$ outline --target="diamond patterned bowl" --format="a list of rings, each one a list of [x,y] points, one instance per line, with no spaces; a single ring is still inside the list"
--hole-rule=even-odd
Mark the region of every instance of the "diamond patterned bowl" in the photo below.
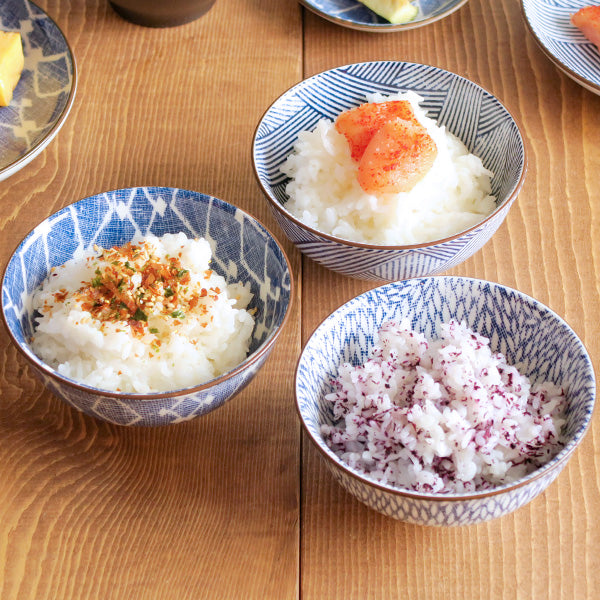
[[[137,187],[103,193],[75,202],[46,219],[29,234],[14,252],[6,268],[2,282],[2,316],[11,338],[34,371],[54,394],[73,406],[95,417],[121,425],[160,425],[174,423],[200,416],[217,408],[246,386],[264,363],[288,317],[291,298],[292,282],[289,263],[284,251],[270,233],[254,218],[222,200],[196,192],[164,187]],[[229,372],[209,382],[192,388],[152,394],[133,394],[104,391],[80,384],[59,374],[43,362],[31,351],[28,342],[33,330],[33,316],[30,306],[32,292],[40,285],[52,267],[64,264],[76,251],[89,248],[95,244],[101,247],[121,246],[132,239],[136,233],[160,235],[183,232],[190,237],[205,237],[210,243],[214,252],[211,267],[228,281],[249,282],[254,299],[248,308],[254,308],[256,324],[247,359]]]
[[[518,509],[544,490],[558,475],[582,440],[589,426],[595,401],[595,374],[585,347],[565,321],[541,303],[517,291],[498,284],[468,278],[440,276],[387,284],[356,297],[336,310],[319,325],[306,344],[299,361],[296,374],[296,402],[301,421],[309,437],[335,478],[344,488],[369,507],[391,517],[412,523],[426,525],[464,525],[487,521]],[[374,335],[385,320],[408,317],[413,328],[434,339],[440,326],[451,319],[464,320],[470,328],[491,340],[492,350],[502,352],[512,364],[533,381],[550,380],[564,388],[568,401],[565,447],[550,462],[517,482],[470,494],[428,494],[380,484],[353,471],[330,450],[320,434],[320,424],[333,422],[332,415],[322,402],[324,395],[332,390],[330,383],[343,363],[362,364],[374,343]]]
[[[299,249],[313,260],[334,271],[356,278],[378,281],[392,281],[440,273],[464,261],[481,248],[499,227],[522,187],[526,170],[525,149],[519,129],[512,116],[495,97],[474,83],[453,73],[431,66],[404,62],[381,61],[347,65],[317,74],[301,82],[280,96],[268,109],[258,124],[253,141],[253,163],[256,177],[282,230]],[[497,208],[479,224],[448,238],[429,243],[406,246],[380,246],[348,241],[318,231],[305,224],[286,210],[287,195],[285,189],[288,179],[279,170],[291,152],[300,132],[314,129],[318,121],[325,117],[333,120],[343,111],[365,102],[365,94],[377,92],[387,95],[401,91],[414,91],[424,99],[421,105],[431,117],[460,139],[470,151],[481,158],[485,167],[493,172],[492,192],[497,202]]]

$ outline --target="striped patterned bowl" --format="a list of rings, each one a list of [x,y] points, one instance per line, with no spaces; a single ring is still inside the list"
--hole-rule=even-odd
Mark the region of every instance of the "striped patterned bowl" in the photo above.
[[[351,277],[379,281],[393,281],[440,273],[466,260],[486,243],[501,224],[522,186],[526,170],[525,148],[518,126],[510,114],[494,96],[467,79],[432,66],[404,62],[382,61],[348,65],[320,73],[301,82],[283,94],[269,107],[257,127],[253,142],[253,159],[255,174],[282,230],[299,249],[313,260],[332,270]],[[408,246],[381,246],[348,241],[318,231],[305,224],[286,210],[286,177],[279,169],[290,153],[301,131],[313,129],[318,121],[324,117],[334,120],[339,113],[364,102],[366,93],[378,92],[388,94],[410,90],[416,92],[423,98],[422,106],[430,116],[463,141],[470,151],[481,158],[485,167],[493,172],[492,191],[497,201],[497,208],[479,224],[453,236],[433,242]]]
[[[595,401],[596,388],[593,367],[585,347],[565,321],[544,305],[529,296],[499,284],[468,278],[440,276],[391,283],[366,292],[340,307],[320,324],[305,345],[297,367],[295,388],[297,407],[303,427],[337,481],[359,500],[371,508],[393,518],[421,525],[466,525],[490,520],[518,509],[542,492],[558,475],[582,440],[590,424]],[[413,328],[434,339],[441,325],[453,318],[464,322],[473,330],[490,339],[492,350],[502,352],[509,362],[534,381],[551,381],[565,389],[568,405],[565,431],[566,445],[550,462],[517,482],[470,494],[428,494],[380,484],[352,470],[328,447],[320,433],[321,423],[333,424],[332,413],[323,404],[323,396],[332,390],[330,383],[343,363],[359,364],[364,362],[374,342],[374,336],[385,320],[408,318]]]
[[[1,292],[2,316],[10,336],[32,370],[54,394],[69,404],[94,417],[120,425],[151,426],[176,423],[203,415],[221,406],[249,383],[267,359],[288,317],[292,291],[292,282],[289,263],[284,251],[272,235],[255,219],[241,210],[219,199],[197,192],[165,187],[135,187],[98,194],[73,203],[47,218],[28,235],[12,255],[4,273]],[[28,342],[34,327],[34,315],[30,307],[32,294],[55,266],[61,265],[78,253],[97,245],[103,248],[123,245],[138,235],[158,235],[183,232],[189,237],[203,237],[210,243],[213,253],[211,268],[228,281],[249,284],[253,298],[248,308],[254,309],[255,326],[247,358],[234,369],[207,383],[189,388],[151,394],[136,394],[101,390],[65,377],[39,359],[32,351]]]
[[[600,95],[600,51],[586,38],[582,32],[571,23],[570,17],[580,9],[593,4],[588,0],[522,0],[521,5],[525,23],[544,54],[564,73],[574,81],[593,93]]]

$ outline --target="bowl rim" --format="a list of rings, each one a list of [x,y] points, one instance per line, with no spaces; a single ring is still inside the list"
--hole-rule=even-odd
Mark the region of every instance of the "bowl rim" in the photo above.
[[[528,170],[528,152],[523,136],[521,127],[517,119],[496,96],[475,82],[458,74],[436,66],[408,61],[392,60],[375,60],[342,65],[316,73],[296,83],[275,98],[263,113],[256,126],[252,140],[251,156],[254,175],[257,182],[272,209],[301,229],[306,231],[319,238],[347,247],[373,250],[394,251],[403,251],[416,250],[441,245],[455,240],[478,229],[496,217],[498,213],[510,206],[519,194],[523,186]],[[256,163],[256,144],[259,130],[267,115],[280,100],[285,96],[292,93],[312,80],[327,74],[343,69],[365,65],[385,65],[390,63],[426,67],[448,74],[468,83],[494,99],[510,118],[514,122],[523,154],[523,161],[518,180],[512,192],[498,204],[494,210],[479,222],[450,236],[417,244],[399,245],[388,245],[367,243],[344,239],[321,231],[304,223],[285,208],[263,183],[259,174]]]
[[[526,8],[524,0],[520,0],[520,8],[522,17],[529,32],[537,44],[540,50],[553,65],[578,84],[594,94],[600,95],[600,86],[575,70],[570,66],[563,62],[559,57],[554,55],[550,48],[546,44],[542,38],[537,32],[533,24],[530,19],[529,4]],[[535,6],[532,2],[531,6]]]
[[[341,304],[324,318],[313,330],[304,344],[296,365],[294,382],[295,406],[303,429],[330,469],[338,469],[346,475],[362,484],[395,496],[423,501],[448,502],[478,500],[507,493],[526,486],[556,470],[560,471],[583,440],[590,427],[596,407],[596,378],[593,364],[583,342],[566,321],[546,305],[529,295],[507,285],[478,278],[447,275],[434,275],[387,283],[363,292]],[[453,492],[449,493],[433,493],[419,492],[381,483],[357,472],[347,465],[331,450],[327,450],[321,445],[322,439],[317,440],[306,423],[300,405],[297,385],[300,366],[307,346],[318,330],[340,310],[361,298],[370,294],[379,289],[407,284],[412,285],[423,280],[458,280],[475,284],[485,284],[512,292],[527,302],[536,305],[569,331],[579,345],[586,360],[591,378],[590,388],[592,392],[592,407],[583,425],[556,455],[549,461],[530,473],[514,482],[508,483],[489,489],[464,493]]]
[[[60,385],[65,385],[78,391],[113,399],[133,401],[149,401],[190,395],[211,389],[236,376],[261,360],[272,348],[288,321],[294,300],[295,284],[290,261],[282,245],[267,227],[258,219],[242,209],[224,200],[206,193],[175,187],[148,185],[113,189],[90,195],[68,204],[44,218],[26,234],[11,253],[2,271],[0,282],[0,316],[12,342],[31,367],[42,372]],[[176,193],[181,192],[192,195],[196,198],[216,200],[220,203],[234,208],[260,227],[275,243],[282,255],[290,280],[289,299],[281,323],[259,347],[234,368],[221,375],[201,384],[169,391],[149,393],[121,392],[103,389],[81,383],[62,375],[39,358],[33,351],[27,352],[15,337],[6,319],[4,307],[4,289],[6,273],[18,250],[39,227],[50,219],[80,203],[84,203],[101,196],[141,189],[163,190]]]
[[[23,154],[15,159],[10,163],[0,169],[0,181],[4,180],[13,175],[32,161],[46,148],[55,137],[64,124],[73,106],[76,95],[78,82],[78,69],[75,57],[70,43],[59,26],[46,11],[37,4],[31,0],[25,0],[26,4],[30,4],[40,11],[40,14],[50,21],[60,34],[65,44],[66,50],[71,63],[72,73],[71,87],[64,107],[51,128],[44,137],[40,139]]]

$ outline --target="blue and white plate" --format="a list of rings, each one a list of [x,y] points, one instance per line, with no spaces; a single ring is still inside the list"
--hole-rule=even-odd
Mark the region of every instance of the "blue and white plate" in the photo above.
[[[1,0],[0,5],[0,29],[7,31],[21,31],[25,62],[22,75],[15,89],[12,101],[8,107],[0,107],[0,180],[7,178],[25,166],[45,148],[62,126],[72,106],[76,89],[76,67],[73,55],[67,41],[59,28],[49,16],[37,6],[27,0]]]
[[[391,32],[416,28],[432,23],[449,15],[465,4],[469,0],[413,0],[412,4],[418,7],[419,11],[414,20],[404,24],[393,24],[379,16],[360,2],[356,0],[298,0],[307,8],[325,19],[342,26],[353,29],[374,32]]]
[[[572,79],[593,93],[600,94],[600,52],[570,21],[570,16],[582,8],[594,4],[589,0],[522,0],[522,9],[526,24],[542,50],[551,61],[564,73]]]

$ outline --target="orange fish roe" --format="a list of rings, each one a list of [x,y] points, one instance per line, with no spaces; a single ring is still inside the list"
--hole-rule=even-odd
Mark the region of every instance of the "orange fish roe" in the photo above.
[[[182,321],[190,311],[195,311],[196,315],[206,315],[210,310],[209,301],[216,301],[221,291],[219,287],[204,287],[197,282],[193,283],[188,270],[182,268],[181,255],[160,257],[155,254],[153,245],[143,242],[105,249],[98,256],[87,259],[95,269],[93,278],[89,281],[83,281],[81,286],[71,297],[80,303],[83,310],[102,322],[125,322],[138,337],[150,333],[158,334],[158,330],[147,326],[149,316],[169,317],[178,322]],[[52,295],[56,302],[64,302],[68,297],[67,291],[62,289]],[[213,273],[210,269],[203,272],[204,280],[209,280]],[[156,340],[156,351],[160,346],[160,340]]]

